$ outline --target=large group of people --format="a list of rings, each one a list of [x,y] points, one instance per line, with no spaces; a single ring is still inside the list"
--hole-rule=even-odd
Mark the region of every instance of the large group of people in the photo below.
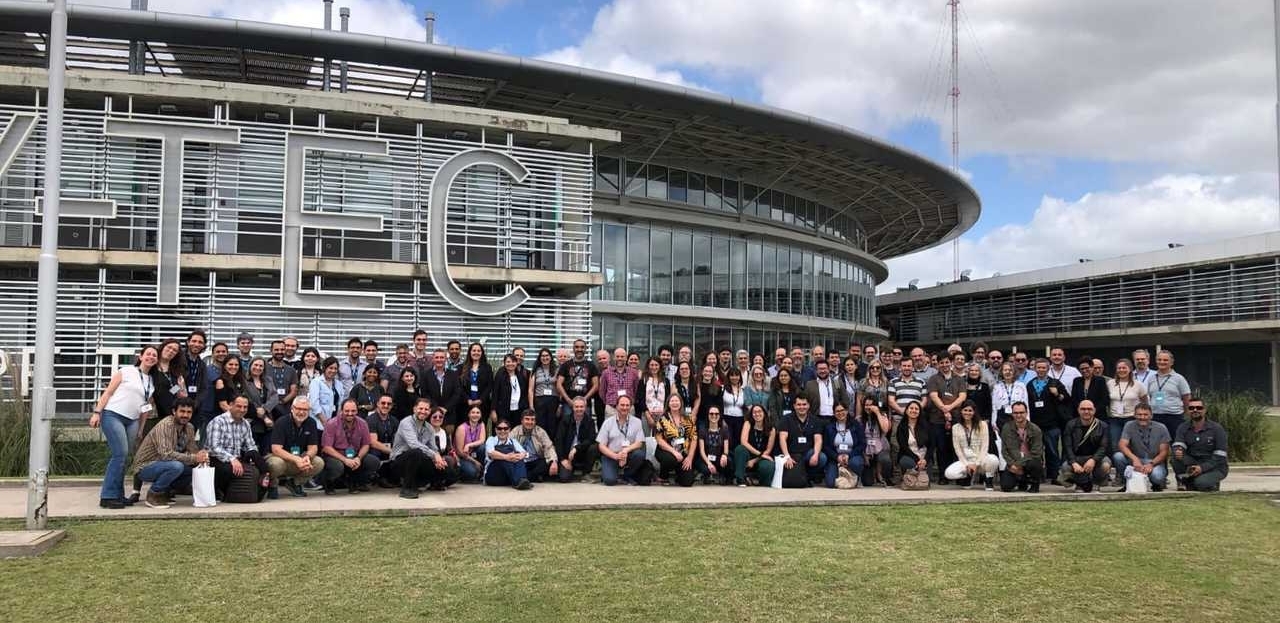
[[[252,335],[242,333],[230,348],[196,329],[185,338],[142,347],[135,363],[116,370],[91,414],[90,425],[101,427],[111,453],[99,498],[102,508],[122,508],[144,499],[148,506],[163,508],[189,489],[194,466],[212,466],[217,497],[256,490],[259,498],[397,488],[404,499],[470,482],[525,491],[542,482],[600,482],[608,486],[623,484],[867,487],[948,485],[1034,492],[1050,481],[1086,493],[1144,475],[1153,490],[1164,489],[1172,473],[1179,489],[1215,491],[1227,473],[1227,433],[1207,415],[1166,349],[1151,355],[1142,349],[1114,363],[1109,377],[1102,360],[1087,356],[1068,366],[1063,348],[1051,348],[1046,359],[1002,353],[980,343],[933,353],[855,344],[844,354],[824,347],[776,349],[770,362],[764,354],[722,348],[697,359],[689,345],[664,346],[647,358],[624,349],[589,351],[586,340],[575,340],[571,349],[540,349],[530,360],[522,347],[502,355],[496,371],[482,344],[453,341],[432,350],[422,329],[386,357],[377,342],[352,336],[341,359],[284,336],[259,355]],[[125,493],[128,472],[132,473],[132,494]]]

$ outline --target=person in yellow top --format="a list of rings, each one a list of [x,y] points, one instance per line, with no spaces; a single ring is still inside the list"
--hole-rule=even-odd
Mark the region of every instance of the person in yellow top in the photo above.
[[[691,487],[695,479],[694,457],[697,446],[696,420],[691,416],[685,416],[684,404],[679,394],[673,393],[667,398],[667,410],[657,424],[656,437],[657,448],[656,455],[660,468],[660,478],[666,480],[672,477],[672,471],[676,483],[683,487]]]

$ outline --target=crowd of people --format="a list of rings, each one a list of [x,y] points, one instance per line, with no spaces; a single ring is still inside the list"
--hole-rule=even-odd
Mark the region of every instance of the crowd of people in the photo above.
[[[854,488],[860,486],[926,488],[932,483],[1036,493],[1048,481],[1086,493],[1142,474],[1155,491],[1168,487],[1171,472],[1179,489],[1215,491],[1227,472],[1227,432],[1210,420],[1166,349],[1151,355],[1142,349],[1112,364],[1112,377],[1098,358],[1082,357],[1071,367],[1062,348],[1052,348],[1047,358],[1031,358],[1023,351],[1004,355],[980,343],[933,353],[855,344],[846,352],[779,348],[771,355],[724,348],[696,359],[690,346],[663,346],[647,359],[621,348],[589,353],[586,340],[575,340],[571,349],[541,349],[529,361],[522,347],[503,354],[496,372],[482,344],[453,342],[432,350],[422,329],[386,357],[375,340],[349,339],[344,357],[327,356],[291,337],[271,341],[265,353],[256,355],[253,335],[241,334],[233,345],[213,343],[198,329],[185,338],[142,347],[135,364],[117,369],[93,410],[89,424],[101,427],[111,453],[99,498],[102,508],[122,508],[144,499],[150,507],[169,507],[175,494],[188,493],[194,466],[211,466],[219,499],[246,489],[259,499],[298,496],[397,488],[404,499],[464,482],[526,490],[541,482],[601,482],[606,486],[664,484]],[[126,472],[132,472],[132,494],[125,495]]]

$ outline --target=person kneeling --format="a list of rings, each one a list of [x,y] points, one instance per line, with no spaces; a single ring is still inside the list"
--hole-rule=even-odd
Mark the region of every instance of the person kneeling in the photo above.
[[[824,478],[828,460],[827,455],[823,453],[823,423],[809,413],[809,402],[806,394],[799,394],[793,400],[793,413],[783,418],[778,429],[778,441],[784,461],[783,488],[802,488],[810,486]]]
[[[1107,426],[1097,419],[1094,405],[1091,400],[1082,400],[1077,407],[1079,416],[1068,422],[1064,430],[1062,440],[1062,449],[1065,460],[1059,471],[1067,479],[1066,486],[1075,485],[1076,492],[1090,492],[1105,483],[1110,466],[1106,460],[1108,447]]]
[[[572,400],[572,418],[561,418],[556,438],[556,449],[560,464],[558,477],[561,482],[571,482],[576,471],[581,471],[585,479],[593,469],[599,455],[596,439],[598,432],[593,418],[586,416],[587,406],[585,398],[577,397]]]
[[[486,441],[485,454],[487,458],[483,480],[487,486],[511,486],[518,490],[527,490],[533,487],[527,476],[525,460],[528,455],[511,439],[509,422],[500,418],[496,423],[495,430],[496,434]]]
[[[840,467],[847,469],[854,482],[859,484],[864,466],[865,439],[862,427],[849,418],[848,410],[842,403],[836,403],[833,409],[835,420],[826,427],[826,441],[824,450],[828,458],[825,473],[825,484],[827,488],[836,488]]]
[[[531,409],[526,409],[521,413],[520,424],[511,431],[512,441],[523,450],[525,457],[526,478],[531,482],[539,483],[548,477],[558,479],[560,467],[555,447],[546,431],[536,424],[537,414]]]
[[[345,479],[349,493],[353,494],[357,491],[369,491],[369,485],[377,474],[380,461],[370,454],[370,433],[366,421],[359,417],[359,409],[355,400],[349,399],[342,403],[339,412],[339,417],[333,418],[325,424],[322,440],[325,467],[322,476],[325,495],[335,494],[335,483]]]
[[[1206,418],[1205,404],[1200,398],[1191,398],[1188,404],[1189,421],[1183,422],[1179,427],[1173,444],[1174,454],[1172,463],[1179,483],[1179,489],[1189,489],[1195,491],[1218,491],[1228,472],[1227,451],[1227,434],[1221,425]]]
[[[1011,405],[1012,420],[1006,423],[1001,431],[1002,451],[1006,464],[1006,470],[1001,472],[1001,490],[1006,493],[1016,490],[1038,493],[1044,473],[1045,450],[1042,431],[1037,425],[1029,421],[1028,407],[1025,403],[1018,401]]]
[[[456,475],[450,473],[450,466],[441,453],[437,441],[437,430],[430,424],[431,406],[429,399],[420,398],[414,404],[411,416],[401,419],[393,441],[391,457],[399,471],[401,483],[400,498],[417,499],[420,483],[426,483],[434,490],[444,490],[450,480],[456,480]]]
[[[260,453],[249,422],[245,417],[249,409],[249,399],[243,395],[237,395],[230,401],[228,410],[208,423],[206,447],[210,456],[210,462],[215,471],[215,493],[218,500],[224,500],[233,478],[242,478],[246,475],[245,463],[250,463],[257,471],[256,475],[258,491],[256,501],[260,501],[269,487],[270,477],[266,463]]]
[[[974,479],[980,476],[985,489],[991,492],[994,475],[999,465],[998,457],[989,453],[990,433],[988,422],[977,417],[976,403],[968,399],[961,407],[960,421],[952,426],[952,445],[958,459],[945,469],[945,478],[969,487]]]
[[[318,456],[321,435],[310,415],[310,402],[306,396],[300,396],[290,405],[290,417],[276,419],[271,434],[271,454],[265,459],[272,479],[271,497],[278,497],[277,487],[282,480],[294,497],[307,497],[303,484],[321,473],[325,464]]]
[[[601,472],[603,485],[614,486],[620,482],[646,486],[650,484],[652,477],[652,468],[646,457],[643,426],[639,419],[631,415],[632,407],[631,397],[624,396],[619,398],[616,406],[617,416],[605,419],[596,438],[598,449],[601,456]]]
[[[730,427],[721,417],[721,408],[713,405],[707,412],[708,422],[698,427],[697,434],[698,440],[696,462],[696,470],[702,474],[702,484],[708,484],[714,479],[721,485],[731,484],[730,476],[733,469],[730,452]]]
[[[675,481],[681,487],[691,487],[697,474],[694,469],[694,454],[697,447],[697,433],[694,418],[683,415],[683,402],[678,394],[672,394],[668,399],[668,411],[658,422],[658,428],[655,435],[657,446],[656,455],[660,468],[659,477],[664,480],[674,477]]]
[[[197,447],[194,426],[190,424],[194,409],[194,401],[188,398],[178,398],[175,402],[172,415],[163,419],[153,427],[136,451],[133,469],[143,482],[152,482],[146,498],[146,506],[154,508],[167,508],[172,505],[172,492],[173,488],[190,488],[190,480],[193,466],[209,461],[209,453]]]
[[[1153,491],[1161,491],[1167,486],[1167,471],[1165,463],[1170,454],[1171,434],[1162,423],[1154,422],[1151,407],[1146,404],[1138,404],[1134,409],[1133,420],[1124,424],[1118,444],[1118,450],[1113,454],[1112,459],[1117,471],[1125,475],[1126,483],[1122,491],[1127,488],[1128,468],[1132,468],[1134,472],[1145,475],[1149,482]]]
[[[917,483],[922,480],[927,483],[929,478],[927,458],[930,436],[930,426],[920,420],[921,408],[919,402],[909,402],[905,409],[904,418],[899,422],[895,436],[898,449],[898,464],[903,474],[903,488],[909,488],[912,480]]]

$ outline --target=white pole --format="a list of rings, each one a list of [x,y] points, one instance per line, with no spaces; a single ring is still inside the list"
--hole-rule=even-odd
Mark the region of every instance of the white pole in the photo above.
[[[48,484],[51,438],[51,422],[55,408],[53,381],[55,318],[58,266],[57,248],[59,219],[67,23],[66,0],[53,0],[48,51],[48,87],[46,117],[46,138],[41,248],[38,263],[36,338],[34,358],[28,488],[26,527],[31,530],[46,529],[48,517]]]

